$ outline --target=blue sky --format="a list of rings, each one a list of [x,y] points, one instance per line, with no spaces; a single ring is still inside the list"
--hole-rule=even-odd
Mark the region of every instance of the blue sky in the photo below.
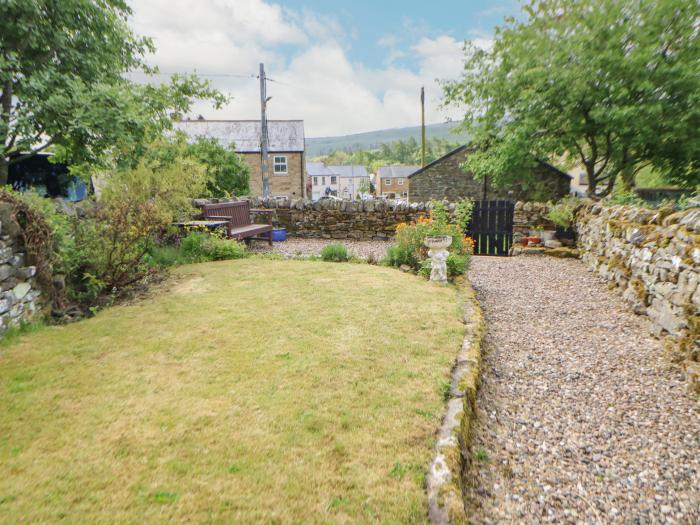
[[[460,40],[478,37],[486,38],[492,35],[494,27],[502,22],[505,15],[517,16],[520,11],[519,2],[510,0],[491,2],[484,0],[438,0],[434,1],[370,0],[345,1],[341,0],[284,0],[281,5],[300,11],[307,9],[336,17],[347,36],[345,42],[353,59],[378,67],[391,57],[390,42],[396,50],[407,49],[412,42],[424,37],[434,37],[448,35]],[[410,56],[404,56],[398,61],[410,65]]]
[[[268,75],[277,82],[269,84],[269,117],[275,119],[303,119],[308,137],[346,134],[420,124],[418,97],[421,86],[426,86],[427,121],[431,123],[460,118],[460,108],[441,108],[441,87],[437,81],[458,78],[462,69],[462,44],[466,38],[483,47],[490,46],[494,27],[503,22],[503,16],[519,16],[520,8],[516,1],[445,0],[429,2],[389,0],[358,0],[351,2],[336,0],[130,0],[134,13],[132,24],[137,32],[153,38],[158,51],[148,60],[166,73],[196,71],[234,99],[219,111],[201,103],[192,108],[192,116],[227,119],[259,119],[258,64],[264,61]]]

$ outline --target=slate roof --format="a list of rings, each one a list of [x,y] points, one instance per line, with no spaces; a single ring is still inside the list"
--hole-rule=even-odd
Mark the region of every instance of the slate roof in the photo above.
[[[364,166],[356,165],[346,165],[342,166],[338,165],[330,165],[326,167],[334,173],[339,176],[351,178],[369,178],[369,174]]]
[[[408,177],[412,174],[420,169],[421,167],[416,165],[414,166],[396,165],[394,166],[383,166],[378,168],[378,173],[377,173],[380,178],[404,178]]]
[[[225,147],[234,144],[236,151],[244,153],[256,153],[261,151],[261,122],[257,120],[187,120],[174,123],[174,129],[184,131],[192,140],[199,136],[214,138]],[[305,143],[304,132],[304,124],[302,120],[268,120],[269,152],[303,152]]]
[[[306,162],[306,171],[308,176],[329,176],[335,174],[321,162]]]

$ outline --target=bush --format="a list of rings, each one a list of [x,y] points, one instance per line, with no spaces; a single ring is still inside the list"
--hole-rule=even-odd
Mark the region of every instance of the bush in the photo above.
[[[452,259],[453,271],[452,276],[465,272],[468,263],[454,257],[465,257],[471,255],[473,248],[473,240],[462,233],[471,218],[472,202],[467,200],[457,204],[453,218],[455,222],[449,223],[449,215],[444,204],[440,202],[433,203],[430,219],[423,217],[412,223],[402,223],[397,226],[396,243],[388,249],[385,263],[392,266],[408,265],[423,275],[429,275],[430,271],[429,260],[427,254],[428,250],[424,245],[425,237],[432,236],[447,235],[452,237],[452,243],[448,249]]]
[[[182,255],[182,261],[191,263],[243,258],[248,255],[245,245],[237,241],[224,239],[213,233],[199,232],[192,232],[182,239],[180,247]]]
[[[578,205],[578,200],[573,197],[566,197],[559,202],[549,211],[548,216],[549,220],[557,226],[565,229],[570,228],[573,224],[575,217],[574,213],[577,205]]]
[[[389,247],[387,251],[387,257],[382,262],[387,265],[392,266],[399,267],[403,265],[407,265],[415,269],[420,263],[413,248],[406,244],[396,244]]]
[[[346,247],[341,244],[331,244],[325,246],[321,251],[321,257],[323,261],[330,262],[345,262],[349,259]]]

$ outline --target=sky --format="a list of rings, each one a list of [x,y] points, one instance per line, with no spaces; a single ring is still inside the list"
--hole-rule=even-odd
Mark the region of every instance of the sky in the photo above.
[[[209,119],[260,119],[259,81],[255,78],[263,61],[269,79],[268,88],[268,119],[304,119],[306,137],[342,135],[380,129],[420,125],[420,86],[426,89],[426,122],[434,123],[460,119],[458,108],[440,108],[441,89],[437,81],[458,78],[462,67],[462,42],[470,40],[483,47],[489,47],[495,26],[502,23],[504,16],[516,16],[521,12],[517,0],[435,0],[431,2],[406,0],[283,0],[130,0],[134,13],[130,24],[138,34],[152,37],[157,50],[147,61],[159,67],[162,74],[196,72],[234,99],[222,109],[214,110],[210,105],[197,103],[192,109],[191,116],[201,115]],[[143,80],[143,75],[133,74],[134,80]]]

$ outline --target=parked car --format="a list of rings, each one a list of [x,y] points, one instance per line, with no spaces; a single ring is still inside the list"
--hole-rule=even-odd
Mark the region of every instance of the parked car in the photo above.
[[[341,201],[344,200],[336,196],[330,195],[324,195],[319,198],[318,201],[325,200],[330,200]]]

